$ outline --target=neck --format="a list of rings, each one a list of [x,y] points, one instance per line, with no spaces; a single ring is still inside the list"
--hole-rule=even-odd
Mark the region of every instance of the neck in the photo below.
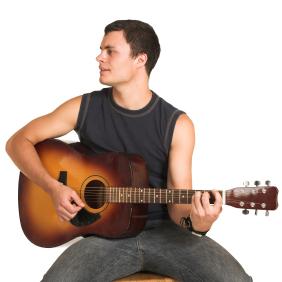
[[[128,83],[124,85],[113,86],[113,91],[112,93],[114,101],[120,106],[127,109],[132,110],[138,110],[144,107],[148,104],[151,99],[152,95],[152,93],[149,88],[148,84],[148,80],[144,81],[131,83]]]

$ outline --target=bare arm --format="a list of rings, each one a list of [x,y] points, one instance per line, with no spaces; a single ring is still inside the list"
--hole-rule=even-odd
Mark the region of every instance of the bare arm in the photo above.
[[[183,114],[177,120],[174,131],[169,156],[168,178],[167,183],[169,188],[181,188],[192,189],[192,156],[194,147],[195,139],[194,127],[192,121],[187,116]],[[214,206],[209,205],[209,194],[207,193],[201,194],[200,192],[196,192],[192,199],[192,205],[181,205],[173,204],[168,206],[169,213],[172,220],[177,224],[179,224],[182,217],[190,216],[193,224],[193,228],[198,231],[206,231],[210,229],[213,223],[217,218],[221,212],[222,202],[220,194],[214,190],[215,202]]]
[[[75,192],[71,189],[63,185],[55,179],[50,176],[43,166],[35,149],[34,146],[38,143],[49,138],[59,137],[73,130],[76,124],[81,100],[81,96],[67,101],[52,112],[46,115],[33,120],[18,131],[7,141],[6,147],[6,151],[17,166],[26,176],[45,190],[52,198],[55,206],[60,217],[66,220],[68,220],[74,216],[83,204]],[[70,203],[74,200],[77,205],[73,205]]]
[[[187,115],[183,114],[178,118],[176,123],[171,144],[169,155],[168,175],[167,184],[168,188],[173,188],[192,189],[192,157],[194,146],[195,140],[194,127],[192,122]],[[177,204],[168,205],[169,214],[172,220],[177,224],[179,224],[182,217],[187,217],[190,213],[191,205]]]

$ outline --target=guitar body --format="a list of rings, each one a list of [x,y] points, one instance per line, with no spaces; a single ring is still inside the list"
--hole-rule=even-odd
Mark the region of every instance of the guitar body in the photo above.
[[[143,159],[137,155],[132,155],[120,153],[109,153],[94,155],[85,147],[79,143],[71,144],[67,144],[61,141],[54,139],[50,139],[36,145],[36,149],[43,164],[49,174],[75,190],[84,202],[85,206],[71,222],[61,221],[56,212],[52,201],[49,194],[28,179],[24,174],[20,173],[19,184],[19,210],[21,225],[24,232],[28,239],[35,244],[42,247],[52,247],[60,245],[78,236],[96,235],[108,238],[119,238],[133,236],[137,234],[143,229],[146,222],[147,214],[147,204],[119,203],[108,203],[100,191],[100,187],[148,187],[148,177],[145,163]],[[89,193],[94,196],[86,198]]]

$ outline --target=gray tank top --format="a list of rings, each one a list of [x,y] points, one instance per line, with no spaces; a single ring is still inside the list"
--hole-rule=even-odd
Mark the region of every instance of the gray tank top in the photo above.
[[[149,175],[149,183],[151,187],[165,188],[166,186],[168,163],[168,156],[174,128],[177,118],[184,112],[177,109],[153,92],[151,100],[144,108],[137,110],[130,110],[123,108],[116,104],[112,96],[112,88],[104,88],[104,89],[83,95],[76,127],[75,130],[79,136],[80,142],[88,146],[96,153],[102,153],[111,151],[137,154],[141,155],[146,162]],[[148,212],[149,219],[158,219],[168,217],[166,205],[156,204],[150,204]]]

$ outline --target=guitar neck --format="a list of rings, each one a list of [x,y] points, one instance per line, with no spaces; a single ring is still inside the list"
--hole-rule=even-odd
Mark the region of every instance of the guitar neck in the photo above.
[[[145,204],[149,203],[154,204],[191,204],[192,197],[197,191],[210,193],[210,204],[214,204],[215,200],[212,190],[173,189],[153,188],[116,187],[87,187],[84,192],[84,198],[89,204],[94,203],[102,203],[106,202],[111,203],[128,203]],[[238,208],[262,210],[275,210],[278,206],[277,198],[278,190],[276,186],[260,186],[256,187],[239,187],[222,191],[217,190],[221,195],[223,203],[224,204]]]
[[[213,204],[215,200],[211,190],[202,190],[180,189],[173,189],[151,188],[144,188],[114,187],[109,187],[104,190],[105,192],[105,201],[112,203],[142,203],[179,204],[191,204],[192,197],[196,191],[209,192],[210,196],[210,203]],[[223,198],[223,191],[219,191],[219,192]]]

